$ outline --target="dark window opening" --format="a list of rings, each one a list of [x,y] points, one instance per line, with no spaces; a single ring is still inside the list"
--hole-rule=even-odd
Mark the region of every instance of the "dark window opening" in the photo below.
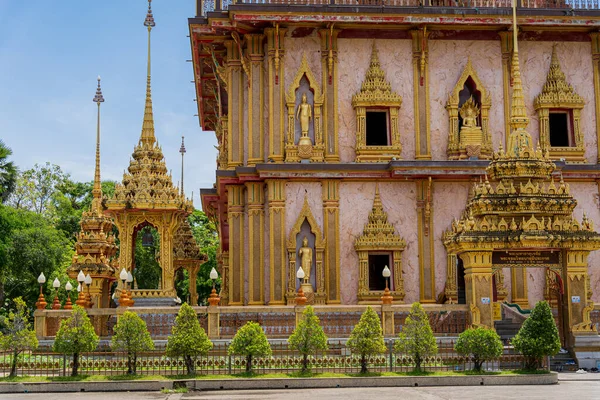
[[[549,112],[549,125],[550,147],[568,147],[571,145],[570,136],[570,120],[568,112]]]
[[[465,275],[465,271],[462,259],[459,257],[457,257],[457,298],[458,304],[466,304],[466,292]]]
[[[388,140],[388,113],[385,111],[366,111],[366,146],[385,146],[389,145]]]
[[[386,265],[390,268],[390,254],[369,254],[369,291],[383,291],[386,286],[386,279],[383,277],[382,272]],[[388,279],[392,279],[391,275]]]

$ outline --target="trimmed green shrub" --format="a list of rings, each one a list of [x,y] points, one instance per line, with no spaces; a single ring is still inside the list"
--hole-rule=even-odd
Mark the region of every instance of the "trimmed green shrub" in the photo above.
[[[319,318],[315,315],[313,307],[309,305],[306,308],[303,313],[302,319],[298,326],[288,340],[291,348],[300,352],[303,356],[302,371],[301,369],[302,374],[308,370],[308,355],[313,354],[318,350],[327,350],[328,346],[327,342],[327,338],[320,324]]]
[[[431,328],[427,314],[422,307],[419,302],[413,303],[409,314],[406,319],[402,330],[399,334],[399,339],[395,344],[395,351],[409,354],[412,358],[415,364],[414,371],[421,371],[421,365],[425,357],[431,356],[437,354],[438,349],[436,340]]]
[[[501,340],[497,333],[492,329],[481,327],[477,327],[468,329],[461,333],[455,345],[455,350],[460,354],[470,356],[474,364],[473,370],[481,372],[482,364],[486,361],[502,356],[503,346]]]
[[[99,339],[95,332],[91,322],[84,308],[74,304],[71,316],[67,319],[62,321],[56,336],[53,348],[55,352],[66,354],[72,354],[73,358],[72,376],[78,375],[79,361],[79,357],[81,353],[94,351],[99,343]]]
[[[154,349],[154,344],[148,331],[145,321],[135,313],[127,310],[123,315],[120,316],[114,328],[114,333],[111,342],[112,349],[116,351],[123,351],[127,352],[128,362],[127,360],[128,374],[137,374],[137,353]]]
[[[201,327],[194,309],[186,303],[183,303],[179,311],[172,329],[172,333],[168,338],[166,352],[167,356],[172,357],[183,357],[188,375],[194,374],[196,358],[200,355],[205,355],[212,349],[213,345],[203,328]]]
[[[359,322],[354,328],[346,345],[352,352],[360,355],[361,363],[361,370],[360,372],[364,374],[368,372],[368,356],[380,354],[386,351],[380,319],[376,312],[369,306],[362,315]]]
[[[525,369],[536,369],[541,367],[543,358],[557,354],[560,349],[560,342],[558,329],[553,318],[550,306],[546,301],[540,301],[535,306],[531,313],[530,317],[525,320],[519,331],[512,341],[513,346],[525,357]]]
[[[261,327],[257,322],[249,321],[237,331],[228,349],[228,354],[233,355],[241,355],[246,357],[246,372],[249,373],[252,371],[252,357],[270,356],[272,352],[271,348],[266,336]]]
[[[4,328],[4,334],[0,331],[0,349],[11,353],[12,357],[11,366],[9,377],[15,377],[18,359],[21,353],[26,350],[35,350],[38,346],[38,341],[35,332],[31,329],[28,317],[28,310],[24,300],[20,297],[16,297],[14,301],[16,308],[14,311],[10,311],[7,318],[3,317],[1,322]]]

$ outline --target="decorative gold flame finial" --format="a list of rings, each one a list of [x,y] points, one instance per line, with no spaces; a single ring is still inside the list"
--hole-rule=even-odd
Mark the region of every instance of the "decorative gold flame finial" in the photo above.
[[[184,136],[182,136],[182,141],[181,146],[179,151],[181,154],[182,161],[181,168],[181,194],[183,197],[184,193],[184,154],[186,153],[186,149],[184,143]]]
[[[144,23],[148,30],[148,45],[147,68],[147,78],[146,95],[144,116],[140,141],[145,144],[154,144],[155,140],[155,136],[153,116],[151,93],[151,30],[156,25],[154,19],[151,7],[151,0],[148,0],[148,11]]]
[[[93,97],[93,102],[97,103],[98,108],[97,113],[97,126],[96,145],[95,168],[94,184],[92,192],[93,197],[92,206],[92,212],[96,214],[101,213],[102,190],[101,189],[100,160],[100,105],[105,101],[101,87],[101,76],[97,77],[98,84],[94,98]]]

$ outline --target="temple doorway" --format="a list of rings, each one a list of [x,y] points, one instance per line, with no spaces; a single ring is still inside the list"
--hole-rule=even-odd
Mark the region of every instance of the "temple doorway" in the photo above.
[[[161,289],[162,281],[162,269],[159,262],[160,248],[160,236],[156,228],[150,224],[145,224],[141,225],[135,230],[133,241],[135,243],[134,250],[132,268],[132,273],[135,281],[132,284],[134,289]]]

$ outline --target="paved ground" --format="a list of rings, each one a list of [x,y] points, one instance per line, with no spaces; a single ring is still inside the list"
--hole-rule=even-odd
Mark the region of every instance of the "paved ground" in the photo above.
[[[489,386],[467,387],[433,387],[411,388],[350,388],[328,389],[284,390],[273,390],[205,392],[192,392],[185,394],[140,393],[84,393],[62,394],[20,394],[0,395],[0,400],[70,400],[74,399],[97,400],[111,399],[128,400],[271,400],[279,399],[292,400],[318,400],[323,399],[330,400],[363,400],[367,399],[388,400],[406,399],[411,400],[478,400],[517,399],[538,400],[559,399],[596,400],[600,399],[600,380],[596,379],[584,381],[570,380],[563,380],[558,385],[538,386]]]

